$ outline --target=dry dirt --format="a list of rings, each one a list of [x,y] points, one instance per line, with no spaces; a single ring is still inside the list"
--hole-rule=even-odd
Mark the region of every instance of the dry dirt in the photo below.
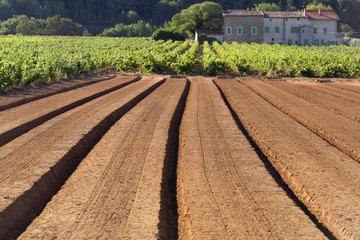
[[[296,80],[263,80],[252,78],[212,78],[200,77],[180,78],[156,75],[142,76],[114,76],[104,78],[97,78],[47,86],[46,89],[30,89],[2,94],[0,100],[0,239],[240,239],[360,239],[360,97],[360,82],[316,82]]]

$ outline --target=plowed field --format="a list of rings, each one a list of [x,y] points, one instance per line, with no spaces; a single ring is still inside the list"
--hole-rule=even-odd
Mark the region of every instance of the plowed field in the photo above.
[[[180,78],[154,75],[150,76],[118,76],[76,83],[72,86],[61,85],[44,90],[32,90],[27,93],[10,93],[0,98],[0,239],[243,239],[360,239],[360,85],[358,81],[322,83],[303,81],[262,80],[251,78],[212,78],[200,77]]]

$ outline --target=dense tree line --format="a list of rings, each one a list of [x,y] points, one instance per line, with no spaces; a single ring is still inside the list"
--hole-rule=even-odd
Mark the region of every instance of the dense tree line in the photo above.
[[[0,0],[0,20],[4,21],[16,15],[25,15],[30,18],[44,19],[58,15],[72,20],[85,26],[93,33],[100,33],[106,28],[121,24],[129,25],[137,23],[142,20],[153,26],[161,26],[182,10],[187,8],[194,4],[204,2],[200,0]],[[225,9],[251,9],[257,4],[264,2],[269,3],[274,3],[278,6],[279,10],[300,10],[305,5],[312,3],[330,5],[339,15],[344,23],[348,24],[355,30],[360,32],[360,0],[213,0],[213,2],[218,3]]]

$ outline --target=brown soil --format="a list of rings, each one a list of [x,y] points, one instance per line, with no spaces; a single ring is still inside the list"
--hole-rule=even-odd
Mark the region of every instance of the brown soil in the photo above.
[[[31,139],[26,135],[16,142],[14,147],[12,142],[4,146],[4,150],[9,146],[13,151],[0,159],[2,170],[0,174],[0,196],[4,197],[0,203],[0,238],[7,237],[5,229],[10,229],[12,233],[26,225],[34,216],[40,212],[46,203],[51,197],[79,162],[110,126],[114,123],[125,113],[160,84],[159,79],[145,80],[135,83],[89,102],[53,119],[51,123],[46,123],[47,129],[33,129]]]
[[[74,90],[60,93],[34,101],[30,102],[26,104],[5,110],[0,112],[0,122],[4,123],[0,127],[0,146],[1,146],[33,128],[56,116],[99,97],[116,90],[140,79],[139,77],[129,76],[120,76],[106,81],[104,81]]]
[[[4,110],[27,103],[27,102],[34,101],[38,99],[54,95],[60,93],[68,91],[85,86],[90,85],[95,83],[113,78],[117,76],[117,74],[104,74],[106,75],[94,76],[87,76],[79,79],[63,80],[58,82],[52,83],[43,83],[33,86],[23,88],[13,89],[6,92],[0,92],[0,111]]]
[[[158,239],[360,239],[360,166],[360,105],[359,82],[314,82],[302,79],[281,81],[246,78],[218,78],[213,80],[205,77],[173,78],[167,76],[149,75],[145,76],[118,76],[112,79],[74,80],[74,85],[56,83],[40,90],[27,90],[0,95],[0,100],[8,99],[0,103],[0,239]]]
[[[304,213],[287,195],[266,169],[262,161],[239,129],[222,99],[220,94],[213,82],[209,79],[200,78],[192,80],[183,121],[181,126],[178,175],[179,227],[180,239],[235,239],[239,237],[246,239],[285,239],[305,238],[325,239],[325,237]]]
[[[286,183],[297,197],[322,224],[334,235],[340,239],[358,239],[360,235],[360,209],[358,203],[360,199],[360,185],[357,179],[360,173],[359,163],[322,139],[296,120],[292,115],[284,112],[269,102],[282,97],[289,97],[288,103],[280,102],[293,110],[304,111],[304,119],[312,120],[317,116],[318,111],[335,116],[332,112],[323,111],[315,105],[316,109],[309,108],[308,104],[300,99],[289,96],[287,92],[274,89],[269,93],[267,84],[261,83],[249,82],[245,85],[234,79],[215,80],[225,95],[251,137],[265,154]],[[334,118],[321,118],[321,126],[326,126],[328,130],[337,134],[341,128],[346,128],[344,124],[337,125],[333,122],[342,117],[344,121],[351,121],[341,116]],[[266,92],[270,98],[265,99],[257,93]],[[354,137],[359,137],[359,133],[354,131],[350,135]]]
[[[47,206],[42,213],[29,227],[20,239],[41,238],[45,237],[50,238],[57,237],[62,239],[103,238],[112,239],[116,238],[123,239],[130,237],[137,239],[148,239],[157,236],[161,233],[157,227],[160,223],[159,216],[154,213],[159,213],[161,200],[160,191],[162,180],[162,171],[166,154],[166,145],[168,138],[168,132],[171,120],[179,100],[185,89],[186,79],[172,80],[165,83],[121,118],[107,133],[89,154],[81,163],[75,172]],[[161,236],[165,239],[169,239],[169,236]]]

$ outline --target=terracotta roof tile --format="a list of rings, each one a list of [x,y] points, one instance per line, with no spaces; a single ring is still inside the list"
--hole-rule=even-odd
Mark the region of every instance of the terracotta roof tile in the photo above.
[[[311,20],[340,20],[340,19],[334,10],[306,10],[306,14],[310,21]]]

